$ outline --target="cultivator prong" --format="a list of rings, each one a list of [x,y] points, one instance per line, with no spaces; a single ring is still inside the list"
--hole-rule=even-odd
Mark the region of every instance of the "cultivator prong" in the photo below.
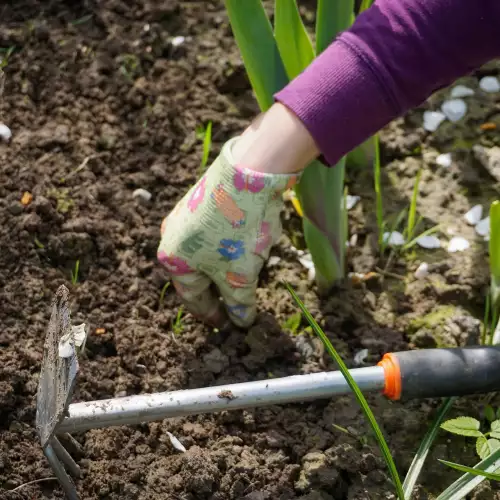
[[[78,370],[78,345],[84,345],[83,326],[71,327],[68,301],[69,291],[61,285],[52,304],[52,313],[45,345],[37,399],[36,423],[44,453],[68,499],[79,500],[76,488],[68,473],[80,478],[80,468],[56,436],[64,437],[71,443],[71,433],[114,426],[138,424],[167,418],[314,400],[352,392],[350,387],[341,372],[325,372],[234,384],[223,386],[130,396],[105,400],[70,404]],[[354,369],[349,372],[362,392],[377,391],[392,399],[455,396],[496,391],[500,389],[500,347],[478,347],[387,353],[377,366]]]

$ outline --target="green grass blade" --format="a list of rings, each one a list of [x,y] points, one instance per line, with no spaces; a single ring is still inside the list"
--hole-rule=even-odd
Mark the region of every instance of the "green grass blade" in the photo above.
[[[500,201],[497,200],[492,203],[490,207],[490,230],[489,253],[490,262],[491,284],[491,296],[492,302],[491,304],[492,310],[498,310],[500,307]]]
[[[274,102],[273,97],[274,93],[282,89],[289,81],[273,33],[272,27],[260,0],[224,0],[232,30],[258,103],[261,110],[266,111]]]
[[[483,325],[481,337],[481,345],[485,345],[487,336],[489,330],[490,310],[490,303],[491,301],[490,294],[489,292],[486,296],[485,303],[485,308],[483,321]]]
[[[408,215],[408,219],[406,231],[406,235],[408,239],[412,239],[415,228],[416,215],[417,207],[417,203],[419,191],[419,186],[422,170],[419,170],[416,177],[410,206]]]
[[[440,459],[438,459],[439,462],[461,472],[469,473],[476,476],[480,476],[491,480],[500,481],[500,474],[495,474],[475,469],[470,467]]]
[[[439,409],[437,415],[422,441],[410,467],[403,483],[403,487],[405,498],[409,499],[410,498],[418,478],[420,474],[431,447],[438,433],[441,423],[451,408],[456,398],[447,398],[443,403]]]
[[[500,449],[498,449],[488,457],[477,464],[473,469],[474,473],[468,471],[438,496],[436,500],[461,500],[466,497],[469,493],[483,481],[484,481],[485,477],[481,475],[477,475],[478,470],[489,473],[495,473],[500,467]]]
[[[378,242],[380,248],[383,241],[383,235],[385,227],[383,208],[382,190],[381,181],[381,173],[380,150],[379,138],[377,134],[374,138],[375,149],[374,168],[374,179],[376,199],[376,213],[378,229]]]
[[[323,50],[327,48],[340,32],[345,30],[350,27],[354,20],[354,0],[318,0],[317,4],[316,25],[315,29],[316,33],[316,54],[320,54]]]
[[[369,405],[366,399],[356,383],[342,359],[335,349],[326,335],[314,319],[298,296],[290,285],[286,283],[287,288],[292,297],[299,307],[315,333],[321,340],[331,357],[337,364],[358,402],[374,433],[379,445],[382,454],[387,465],[395,486],[398,498],[401,500],[405,499],[404,493],[395,463],[381,430]]]
[[[290,80],[294,78],[298,75],[311,63],[315,56],[313,46],[302,21],[297,4],[296,0],[275,0],[274,30],[276,42],[278,46],[287,74]]]

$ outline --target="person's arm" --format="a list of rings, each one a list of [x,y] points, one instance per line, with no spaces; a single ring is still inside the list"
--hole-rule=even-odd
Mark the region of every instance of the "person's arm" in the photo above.
[[[255,121],[243,135],[236,147],[238,158],[249,166],[263,171],[286,172],[300,170],[321,153],[329,165],[334,165],[343,156],[394,119],[427,99],[434,91],[447,85],[500,55],[500,0],[377,0],[374,5],[358,17],[353,25],[312,62],[310,66],[275,96],[277,103]]]

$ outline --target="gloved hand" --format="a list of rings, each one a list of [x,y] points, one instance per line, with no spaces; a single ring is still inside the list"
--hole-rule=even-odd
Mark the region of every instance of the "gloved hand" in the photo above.
[[[158,259],[167,270],[178,294],[189,311],[198,318],[220,328],[228,318],[235,324],[242,327],[249,327],[256,317],[256,291],[259,273],[269,255],[270,249],[281,234],[280,212],[283,204],[282,193],[297,182],[300,174],[268,174],[254,171],[233,161],[231,149],[238,137],[225,143],[219,156],[204,174],[163,221],[161,228],[161,240],[158,250]]]

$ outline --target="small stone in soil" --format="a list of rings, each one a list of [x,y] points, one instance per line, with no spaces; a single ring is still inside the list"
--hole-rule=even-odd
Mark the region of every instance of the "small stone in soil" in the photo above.
[[[184,453],[187,451],[186,449],[178,439],[171,433],[167,431],[167,434],[173,447],[177,450]]]
[[[173,47],[177,47],[181,45],[185,42],[185,37],[183,36],[177,36],[173,38],[172,37],[171,44]]]
[[[347,210],[351,210],[357,204],[360,199],[360,196],[348,195],[346,197],[346,206]]]
[[[267,267],[270,268],[276,266],[281,260],[281,258],[277,256],[270,256],[267,263]]]
[[[417,269],[414,274],[414,275],[416,279],[423,279],[428,276],[429,272],[429,267],[428,263],[424,262],[422,262]]]
[[[436,164],[443,167],[447,168],[451,166],[452,162],[452,160],[451,153],[444,153],[437,156],[436,160]]]
[[[355,354],[354,359],[354,363],[357,367],[358,366],[364,365],[369,353],[368,349],[362,349]]]
[[[11,139],[12,135],[12,133],[9,127],[2,123],[0,123],[0,138],[5,141],[9,141]]]
[[[142,188],[139,188],[134,191],[132,195],[133,197],[142,200],[140,201],[148,202],[152,199],[152,194],[148,191]]]

